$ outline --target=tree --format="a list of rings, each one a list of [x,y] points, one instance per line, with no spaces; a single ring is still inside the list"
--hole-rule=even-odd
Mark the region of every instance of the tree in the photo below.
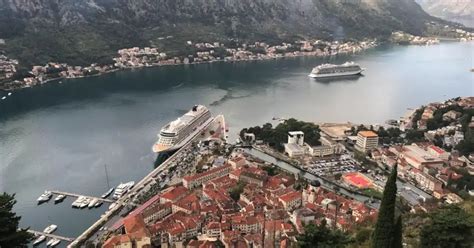
[[[399,215],[395,224],[393,234],[392,244],[391,248],[401,248],[403,247],[402,242],[402,219],[401,215]]]
[[[244,190],[246,184],[242,181],[239,181],[238,184],[229,190],[229,194],[232,199],[236,201],[238,201],[240,199],[240,195]]]
[[[353,242],[349,235],[339,230],[332,230],[328,228],[326,222],[324,221],[318,226],[312,223],[305,226],[305,230],[303,234],[297,236],[297,247],[302,248],[333,248],[344,247],[349,244]]]
[[[420,235],[421,243],[421,247],[439,248],[450,247],[473,247],[474,243],[474,217],[458,206],[452,205],[448,205],[431,214],[430,213],[431,220],[429,223],[423,226]]]
[[[395,208],[397,188],[396,184],[397,174],[397,166],[395,165],[387,181],[385,186],[377,220],[373,234],[372,239],[372,247],[376,248],[385,247],[391,247],[392,237],[394,229],[394,222]]]
[[[4,248],[15,247],[27,247],[27,244],[33,239],[33,235],[27,232],[27,229],[19,229],[18,225],[21,217],[16,215],[16,213],[12,212],[12,207],[16,204],[15,195],[10,195],[4,192],[0,197],[0,247]]]

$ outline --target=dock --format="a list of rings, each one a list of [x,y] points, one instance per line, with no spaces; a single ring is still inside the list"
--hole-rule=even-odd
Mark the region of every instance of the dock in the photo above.
[[[52,234],[48,234],[43,232],[32,230],[28,230],[26,231],[32,234],[40,236],[41,235],[45,236],[49,238],[52,238],[61,240],[69,242],[73,242],[74,240],[74,238],[71,238],[58,235]]]
[[[87,229],[71,243],[67,247],[69,248],[78,247],[86,240],[96,231],[107,221],[115,215],[124,205],[126,199],[130,199],[129,196],[131,192],[137,193],[140,188],[151,180],[157,175],[168,168],[173,160],[182,152],[191,145],[192,141],[200,138],[200,132],[196,132],[191,138],[187,139],[186,143],[178,150],[165,161],[147,175],[133,187],[130,191],[115,202],[116,206],[109,210],[103,215],[93,224]],[[225,129],[226,128],[224,116],[218,115],[209,122],[207,122],[200,127],[199,128],[201,131],[209,128],[213,123],[217,124]]]
[[[106,199],[99,197],[90,196],[73,193],[52,190],[51,193],[56,194],[54,195],[58,195],[60,194],[65,195],[71,197],[75,197],[77,198],[83,196],[81,197],[86,197],[90,199],[95,199],[99,201],[110,203],[114,203],[115,202],[114,200]]]

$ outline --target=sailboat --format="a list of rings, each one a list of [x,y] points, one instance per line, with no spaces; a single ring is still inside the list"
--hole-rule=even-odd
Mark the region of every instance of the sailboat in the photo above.
[[[104,168],[106,177],[107,187],[108,185],[109,190],[103,194],[102,195],[101,197],[104,199],[110,196],[113,191],[114,191],[114,187],[110,187],[108,175],[107,170],[106,164],[104,164]]]

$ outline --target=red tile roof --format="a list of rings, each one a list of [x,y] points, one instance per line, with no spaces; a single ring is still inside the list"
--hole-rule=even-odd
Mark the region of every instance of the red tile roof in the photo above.
[[[189,190],[182,186],[178,186],[178,187],[172,189],[161,195],[161,199],[162,198],[169,200],[173,202],[179,199],[185,195],[188,191]]]
[[[286,194],[279,197],[282,201],[286,202],[290,202],[297,199],[302,198],[302,196],[301,192],[297,191],[293,191],[295,192],[291,192]]]
[[[222,166],[210,169],[202,173],[200,173],[183,177],[183,180],[185,180],[189,182],[199,178],[204,177],[208,175],[210,175],[217,172],[228,168],[232,166],[228,164]]]

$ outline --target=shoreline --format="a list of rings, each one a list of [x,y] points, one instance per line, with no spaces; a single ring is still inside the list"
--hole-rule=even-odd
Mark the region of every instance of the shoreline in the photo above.
[[[148,65],[139,66],[135,67],[116,67],[113,69],[102,72],[96,74],[73,77],[58,77],[47,79],[37,84],[32,86],[28,85],[27,86],[9,89],[1,89],[0,87],[0,92],[11,92],[18,91],[24,89],[33,88],[57,81],[73,79],[77,79],[102,76],[111,73],[115,72],[139,69],[152,68],[166,66],[179,66],[207,64],[218,63],[238,63],[247,62],[264,61],[284,59],[290,58],[309,57],[316,57],[321,58],[330,57],[334,57],[342,55],[351,55],[356,54],[378,47],[385,45],[404,46],[421,46],[414,44],[408,44],[404,45],[388,42],[382,42],[374,44],[376,45],[354,52],[341,52],[334,54],[324,55],[308,54],[303,53],[310,53],[312,52],[304,52],[301,54],[296,54],[289,56],[285,55],[265,58],[256,58],[242,59],[232,60],[220,59],[209,61],[205,61],[185,63],[166,64],[164,63],[155,63]],[[457,39],[439,39],[445,42],[462,42]],[[433,45],[439,45],[437,44],[430,44]]]
[[[59,77],[47,79],[35,85],[31,86],[27,86],[10,89],[0,89],[0,91],[7,92],[12,92],[24,89],[33,88],[55,81],[58,81],[70,79],[76,79],[92,77],[100,76],[115,72],[122,71],[138,69],[150,68],[166,66],[178,66],[206,64],[219,63],[236,63],[247,62],[264,61],[284,59],[290,58],[309,57],[317,57],[321,58],[328,57],[333,57],[341,55],[348,55],[360,53],[376,47],[384,43],[376,43],[375,45],[355,52],[340,52],[335,54],[325,55],[299,54],[288,56],[283,55],[279,56],[264,58],[255,58],[232,60],[220,59],[209,61],[194,62],[186,63],[166,64],[156,63],[148,65],[133,67],[119,67],[92,75],[88,75],[75,77]]]

